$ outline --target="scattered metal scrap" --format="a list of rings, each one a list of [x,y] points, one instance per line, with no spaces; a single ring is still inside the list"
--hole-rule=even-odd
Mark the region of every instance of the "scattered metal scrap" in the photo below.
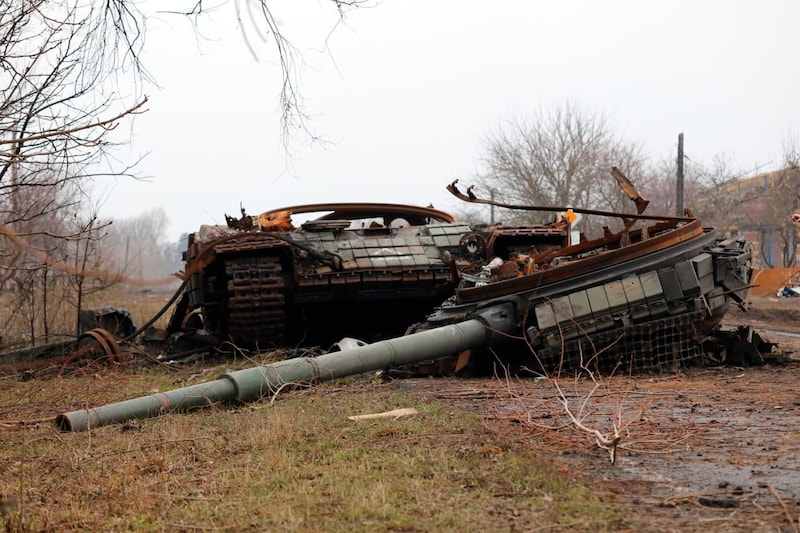
[[[118,363],[122,363],[122,351],[118,343],[119,339],[134,333],[136,329],[128,312],[110,307],[84,310],[79,313],[80,334],[74,339],[44,344],[32,347],[13,350],[0,354],[0,373],[23,372],[24,377],[29,378],[35,370],[58,365],[62,367],[83,360],[110,360]]]
[[[727,327],[723,326],[712,331],[702,343],[705,353],[709,358],[711,362],[736,366],[758,366],[767,363],[782,363],[786,361],[786,354],[780,351],[776,351],[777,343],[769,340],[762,334],[750,326]]]

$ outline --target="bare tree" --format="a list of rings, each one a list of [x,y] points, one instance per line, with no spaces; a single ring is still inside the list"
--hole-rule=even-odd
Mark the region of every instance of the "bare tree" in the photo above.
[[[295,50],[279,28],[278,20],[267,0],[224,0],[209,6],[201,0],[170,0],[166,2],[136,3],[131,0],[86,1],[82,0],[28,0],[0,3],[0,80],[4,88],[0,101],[0,207],[6,215],[5,233],[14,232],[14,221],[27,221],[65,207],[51,203],[38,213],[9,199],[20,189],[31,189],[23,196],[30,197],[34,191],[52,187],[60,190],[85,189],[86,179],[99,177],[89,173],[98,161],[107,157],[112,144],[109,135],[123,117],[143,112],[147,98],[140,97],[131,101],[121,96],[120,85],[138,87],[147,74],[139,59],[144,40],[148,17],[167,13],[188,18],[195,24],[212,16],[215,12],[227,5],[240,24],[242,37],[254,55],[262,52],[273,53],[284,77],[280,97],[284,134],[305,123],[302,100],[296,88]],[[333,6],[341,22],[348,10],[376,3],[372,0],[331,0],[326,5]],[[128,174],[129,168],[110,170],[115,174]],[[266,43],[260,50],[252,44],[258,41]],[[13,253],[0,260],[14,261]]]
[[[716,228],[726,237],[745,237],[759,245],[754,250],[755,264],[765,267],[794,266],[796,259],[796,228],[790,217],[800,204],[800,168],[792,165],[791,150],[787,150],[783,169],[767,172],[745,171],[734,169],[729,159],[722,155],[717,155],[711,165],[707,166],[690,160],[687,168],[698,176],[701,187],[696,202],[686,202],[704,222]]]
[[[304,123],[302,102],[295,88],[294,50],[281,32],[267,0],[223,0],[207,10],[203,0],[170,0],[166,2],[141,3],[130,0],[62,0],[0,1],[0,137],[0,286],[14,279],[16,286],[46,290],[50,273],[61,271],[82,280],[88,273],[106,279],[110,276],[90,267],[97,262],[90,254],[98,234],[97,219],[91,214],[90,191],[100,161],[111,161],[110,152],[114,146],[110,134],[124,118],[144,112],[147,98],[138,94],[148,74],[139,59],[148,16],[156,12],[141,12],[140,7],[190,18],[195,24],[220,6],[231,6],[242,27],[242,37],[249,43],[256,37],[265,39],[276,51],[284,82],[280,96],[284,133]],[[363,0],[330,0],[341,20],[347,10],[368,3]],[[26,294],[32,322],[39,307],[36,291]],[[132,175],[130,168],[116,168],[113,164],[107,173]],[[125,93],[133,86],[134,94]],[[30,338],[37,336],[31,328]]]
[[[765,187],[765,192],[769,192],[769,197],[765,203],[769,208],[767,212],[769,228],[777,237],[781,246],[783,266],[793,267],[797,264],[796,251],[798,242],[797,233],[797,226],[792,219],[792,214],[797,212],[800,208],[800,143],[793,133],[789,132],[783,143],[782,169],[769,174],[769,187]]]
[[[787,224],[789,219],[793,220],[783,235],[784,243],[784,265],[796,267],[797,261],[796,252],[798,243],[797,226],[790,214],[797,213],[800,208],[800,141],[791,130],[784,141],[783,151],[784,173],[784,179],[791,187],[791,196],[784,199],[789,205],[789,212],[784,213],[784,219]]]
[[[145,99],[131,105],[106,90],[105,81],[110,72],[104,66],[115,62],[120,51],[112,45],[119,29],[102,27],[103,16],[99,16],[92,6],[81,2],[55,2],[44,0],[33,0],[22,2],[5,2],[0,9],[0,75],[4,88],[0,105],[0,202],[6,233],[14,232],[31,248],[38,246],[32,241],[35,234],[69,238],[51,218],[60,211],[78,209],[76,198],[87,178],[86,169],[106,154],[110,146],[108,135],[122,117],[143,111]],[[19,258],[19,242],[12,242],[18,249],[4,258],[13,262],[3,265],[8,272]]]
[[[517,117],[501,125],[486,139],[484,161],[487,170],[478,178],[479,185],[492,192],[496,199],[510,203],[525,203],[535,205],[574,206],[615,209],[622,208],[625,196],[618,188],[609,186],[615,182],[609,173],[611,166],[618,166],[627,176],[636,176],[644,165],[640,146],[626,142],[612,133],[605,115],[589,112],[570,102],[541,111],[532,119]],[[528,220],[520,222],[544,222],[544,220]]]
[[[136,24],[129,27],[143,27],[147,17],[155,15],[175,15],[187,17],[197,28],[202,21],[218,19],[221,12],[227,9],[221,16],[228,14],[235,16],[240,30],[240,36],[251,55],[257,59],[268,59],[271,64],[276,64],[280,67],[282,78],[281,88],[278,97],[281,114],[281,129],[284,146],[288,148],[290,136],[299,129],[313,140],[317,140],[308,127],[308,117],[303,96],[299,89],[299,73],[298,64],[302,64],[302,58],[282,27],[279,8],[275,9],[272,0],[219,0],[212,2],[201,0],[168,0],[151,3],[154,10],[142,13],[135,12],[131,9],[134,4],[133,0],[111,0],[118,5],[117,12],[130,14],[137,13]],[[320,9],[334,9],[336,17],[331,32],[344,21],[348,12],[354,9],[376,6],[382,0],[329,0],[320,3]]]
[[[759,208],[747,213],[752,228],[761,230],[761,254],[764,259],[765,266],[775,266],[794,267],[796,262],[797,229],[791,218],[792,213],[797,210],[800,200],[800,168],[794,167],[787,167],[780,170],[768,173],[763,176],[763,184],[758,190]]]
[[[745,180],[748,176],[747,172],[734,167],[731,159],[723,154],[717,154],[709,164],[687,158],[685,165],[686,183],[696,182],[700,185],[695,197],[688,191],[684,194],[686,207],[708,224],[720,229],[737,231],[747,224],[748,213],[754,209],[755,201],[750,185]]]
[[[646,197],[650,202],[647,209],[647,213],[673,216],[675,212],[677,178],[677,165],[674,157],[668,157],[650,164],[637,178],[636,184],[640,191],[646,191]],[[705,187],[704,176],[698,173],[699,167],[692,165],[686,165],[684,175],[684,205],[697,215],[704,209],[703,194]]]
[[[5,3],[0,9],[2,81],[5,88],[0,106],[0,183],[8,187],[7,176],[14,167],[20,179],[14,186],[25,186],[24,179],[44,167],[58,173],[52,185],[57,185],[81,172],[83,167],[94,162],[108,142],[107,134],[123,116],[141,111],[145,101],[129,106],[104,85],[106,80],[114,71],[105,69],[119,60],[120,50],[113,45],[118,30],[108,27],[104,16],[99,16],[93,8],[77,1],[61,3],[44,0]]]
[[[784,168],[800,168],[800,140],[794,132],[795,131],[789,130],[783,141],[783,164]]]
[[[63,299],[49,297],[51,273],[75,270],[75,265],[68,262],[67,244],[80,236],[83,230],[73,223],[81,218],[90,178],[87,170],[107,154],[112,145],[108,136],[122,117],[142,112],[145,98],[129,103],[118,95],[107,80],[125,65],[126,58],[135,57],[134,43],[126,41],[128,29],[115,12],[113,3],[95,5],[77,0],[58,2],[43,0],[0,3],[0,82],[4,88],[0,98],[0,247],[0,282],[12,280],[24,302],[30,327],[27,335],[33,343],[41,333],[46,340],[49,334],[48,310],[50,302]]]

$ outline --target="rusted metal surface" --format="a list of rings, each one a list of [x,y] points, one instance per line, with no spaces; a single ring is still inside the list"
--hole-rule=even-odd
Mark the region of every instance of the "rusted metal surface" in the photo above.
[[[308,213],[325,212],[330,212],[320,217],[319,220],[346,220],[363,219],[373,217],[384,218],[384,224],[391,225],[391,221],[397,218],[406,219],[408,225],[424,225],[430,222],[456,222],[455,217],[449,213],[429,207],[423,207],[410,205],[379,203],[319,203],[286,207],[263,213],[253,220],[272,220],[276,218],[284,219],[288,216]]]
[[[466,287],[456,293],[459,303],[477,302],[506,294],[538,288],[551,284],[574,279],[586,273],[596,273],[602,268],[616,270],[621,263],[671,248],[683,242],[690,241],[705,234],[699,220],[694,220],[687,224],[679,226],[670,223],[670,230],[662,230],[646,240],[640,240],[641,231],[633,232],[633,242],[626,246],[619,246],[621,235],[618,234],[593,241],[589,241],[570,247],[560,248],[539,256],[535,254],[523,257],[515,256],[511,260],[519,266],[517,271],[529,271],[529,275],[520,275],[476,288]]]
[[[717,328],[730,305],[741,305],[750,286],[750,248],[744,240],[718,238],[712,229],[703,228],[700,220],[692,217],[659,217],[640,214],[613,214],[626,220],[622,231],[576,244],[542,250],[534,246],[526,253],[513,253],[489,263],[482,276],[464,276],[454,295],[414,330],[420,330],[460,321],[480,308],[512,302],[518,310],[521,330],[524,334],[523,359],[527,358],[526,367],[542,373],[578,368],[588,360],[594,365],[607,368],[622,364],[626,371],[643,370],[660,370],[694,364],[705,359],[704,347],[699,342]],[[451,192],[472,202],[508,206],[479,198],[470,189],[464,195],[452,183]],[[637,205],[643,205],[643,199],[631,186],[626,191]],[[635,217],[642,227],[632,230],[629,217]],[[481,354],[470,354],[471,358],[481,358]]]
[[[343,336],[362,337],[370,341],[402,334],[407,326],[423,319],[437,305],[452,295],[459,280],[458,272],[478,269],[495,254],[527,249],[537,241],[556,248],[565,245],[567,224],[518,227],[478,227],[456,220],[452,215],[435,209],[405,205],[356,203],[352,204],[317,204],[276,209],[257,216],[227,217],[228,226],[205,226],[189,237],[184,278],[189,281],[167,329],[171,335],[182,331],[188,315],[202,318],[202,327],[221,343],[229,341],[241,348],[265,348],[284,345],[329,345]],[[291,218],[312,212],[321,216],[296,226]]]
[[[717,326],[731,303],[741,304],[748,288],[750,249],[744,240],[720,239],[693,217],[652,217],[637,213],[641,228],[632,231],[626,214],[615,215],[626,220],[623,231],[571,245],[562,219],[549,226],[526,228],[478,228],[456,222],[435,222],[413,227],[413,235],[381,223],[353,231],[336,216],[319,218],[301,231],[243,235],[246,249],[228,248],[238,241],[226,237],[203,245],[218,255],[203,272],[192,272],[200,282],[189,286],[181,312],[194,314],[199,307],[206,321],[216,313],[220,332],[253,335],[258,328],[285,340],[291,312],[285,296],[297,300],[303,293],[333,304],[328,320],[372,301],[380,303],[380,321],[390,317],[403,289],[419,290],[422,280],[453,289],[453,294],[403,336],[373,343],[348,342],[346,348],[313,358],[303,357],[224,375],[216,381],[91,409],[65,413],[56,419],[61,430],[76,431],[133,418],[149,417],[223,401],[251,402],[291,384],[308,383],[403,365],[446,367],[440,363],[450,360],[452,369],[470,371],[502,352],[505,368],[543,374],[601,370],[629,372],[674,370],[683,366],[730,358],[758,362],[753,354],[771,346],[768,342],[749,333],[723,336]],[[337,271],[315,257],[302,256],[307,247],[342,259]],[[215,290],[223,297],[209,306],[208,292]],[[631,186],[626,191],[639,206],[643,200]],[[476,203],[490,203],[476,197],[470,188],[465,196]],[[264,254],[255,254],[259,237],[265,241]],[[347,296],[355,295],[356,307],[347,307]],[[244,311],[239,317],[230,311],[240,306]],[[347,316],[344,324],[351,327],[355,318]],[[201,305],[189,305],[193,296]],[[461,195],[452,183],[451,192]]]
[[[73,352],[76,359],[82,357],[88,356],[94,359],[105,357],[116,362],[122,362],[121,354],[121,350],[112,333],[105,329],[101,328],[96,328],[82,334],[78,339],[77,344],[77,349]]]
[[[120,310],[113,307],[105,307],[82,310],[79,314],[80,331],[87,331],[98,328],[102,329],[118,337],[123,338],[132,334],[136,329],[129,312],[125,310]]]
[[[108,362],[116,364],[124,364],[123,354],[113,334],[102,328],[95,328],[80,335],[76,340],[44,344],[33,347],[5,352],[0,354],[0,373],[4,374],[17,373],[23,373],[30,378],[34,372],[49,368],[65,368],[88,361],[99,362]]]
[[[777,296],[781,289],[786,286],[797,286],[800,282],[800,271],[796,268],[764,268],[754,270],[752,281],[753,288],[751,290],[754,295],[761,296],[769,296],[773,297]]]
[[[770,340],[762,333],[749,326],[738,326],[734,327],[722,327],[715,330],[702,342],[707,352],[714,362],[738,366],[748,366],[761,365],[765,363],[784,363],[787,356],[782,352],[774,350],[779,344]]]
[[[82,310],[79,316],[80,334],[75,338],[0,353],[0,373],[14,373],[25,372],[29,373],[46,368],[64,367],[85,361],[108,362],[115,364],[124,364],[124,358],[118,340],[133,334],[136,329],[129,312],[111,307]]]
[[[632,182],[616,167],[612,167],[611,173],[622,189],[635,204],[637,209],[637,214],[642,214],[649,204],[649,200],[643,197],[636,189]]]
[[[276,209],[255,217],[228,218],[228,227],[206,226],[191,236],[185,258],[187,283],[170,324],[170,334],[184,334],[190,321],[215,343],[254,349],[300,345],[329,346],[343,336],[373,341],[403,334],[409,326],[414,332],[459,322],[485,307],[512,302],[518,313],[520,336],[527,349],[538,353],[543,372],[566,347],[585,352],[582,342],[608,342],[608,335],[621,335],[644,347],[671,346],[679,365],[691,359],[697,339],[715,328],[730,304],[740,305],[749,286],[749,249],[745,241],[720,239],[689,212],[683,217],[644,214],[648,202],[616,167],[611,174],[636,207],[636,213],[617,213],[578,207],[515,205],[479,198],[470,186],[462,193],[453,181],[447,190],[464,201],[506,208],[554,213],[552,224],[513,227],[473,225],[436,210],[388,204],[317,204]],[[616,233],[606,229],[601,238],[571,237],[571,213],[620,219],[623,228]],[[478,349],[457,355],[451,368],[469,369],[471,359],[485,357]],[[298,225],[291,221],[294,215],[322,212],[321,216]],[[630,354],[636,353],[628,342],[618,342]],[[599,295],[609,302],[597,309]],[[681,327],[685,334],[670,334]]]
[[[518,204],[510,204],[489,199],[482,199],[477,197],[473,192],[474,186],[469,186],[463,194],[457,187],[459,180],[455,180],[447,187],[448,191],[456,197],[466,202],[488,205],[505,208],[510,210],[543,212],[562,213],[570,210],[575,213],[600,216],[622,218],[628,218],[638,220],[656,220],[669,221],[676,220],[680,221],[695,218],[693,217],[675,217],[669,216],[625,213],[621,213],[601,210],[564,206],[549,206]]]
[[[504,323],[505,335],[489,346],[471,346],[451,354],[445,349],[430,361],[415,360],[416,366],[466,372],[476,369],[476,362],[494,362],[493,353],[508,344],[507,353],[520,354],[519,366],[541,373],[580,368],[588,355],[598,367],[625,365],[627,370],[661,370],[709,359],[703,339],[710,339],[730,304],[741,305],[750,286],[750,249],[744,240],[722,239],[693,216],[677,217],[643,214],[647,202],[624,175],[613,168],[614,177],[638,209],[636,214],[551,206],[517,206],[479,198],[470,186],[464,194],[452,183],[447,190],[465,201],[507,208],[558,213],[551,224],[512,227],[477,225],[456,221],[451,215],[429,208],[388,204],[317,204],[276,209],[257,216],[228,217],[228,226],[204,226],[188,238],[182,286],[169,302],[177,302],[164,337],[168,346],[190,354],[200,349],[261,350],[285,346],[329,346],[343,337],[363,338],[367,343],[459,324],[498,309],[509,309],[513,328]],[[571,236],[571,213],[621,218],[623,229],[592,239]],[[91,353],[111,359],[121,356],[113,336],[92,328],[80,341],[91,342]],[[318,216],[296,226],[291,217],[316,212]]]

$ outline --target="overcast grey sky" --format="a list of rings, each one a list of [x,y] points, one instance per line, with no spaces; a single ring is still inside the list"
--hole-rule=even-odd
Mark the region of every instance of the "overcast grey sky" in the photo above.
[[[709,162],[722,153],[740,168],[775,169],[780,164],[784,143],[800,124],[800,3],[796,0],[661,1],[385,0],[374,8],[355,10],[332,32],[338,16],[327,0],[271,0],[269,4],[298,52],[299,91],[305,99],[310,129],[328,142],[310,144],[302,130],[293,135],[289,157],[281,145],[278,101],[281,73],[270,48],[258,48],[259,62],[248,52],[234,16],[222,11],[200,27],[207,41],[198,41],[185,19],[160,14],[148,21],[144,62],[161,87],[146,87],[150,112],[136,119],[131,158],[150,152],[139,168],[151,181],[118,180],[98,185],[104,216],[129,217],[155,206],[163,206],[170,220],[170,240],[203,224],[224,223],[224,213],[237,214],[241,202],[251,215],[282,206],[315,202],[366,201],[430,204],[448,210],[457,205],[444,188],[456,177],[468,185],[480,168],[485,136],[501,122],[517,115],[534,116],[538,109],[569,101],[607,116],[615,132],[643,145],[653,158],[674,157],[678,133],[685,132],[685,152],[694,162]]]

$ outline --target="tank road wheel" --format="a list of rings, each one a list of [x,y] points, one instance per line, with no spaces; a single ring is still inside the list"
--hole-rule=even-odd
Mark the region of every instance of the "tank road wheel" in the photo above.
[[[263,348],[276,346],[283,343],[286,328],[285,319],[285,291],[286,285],[280,260],[276,257],[254,257],[231,260],[226,264],[228,301],[228,334],[235,344],[252,348]]]

